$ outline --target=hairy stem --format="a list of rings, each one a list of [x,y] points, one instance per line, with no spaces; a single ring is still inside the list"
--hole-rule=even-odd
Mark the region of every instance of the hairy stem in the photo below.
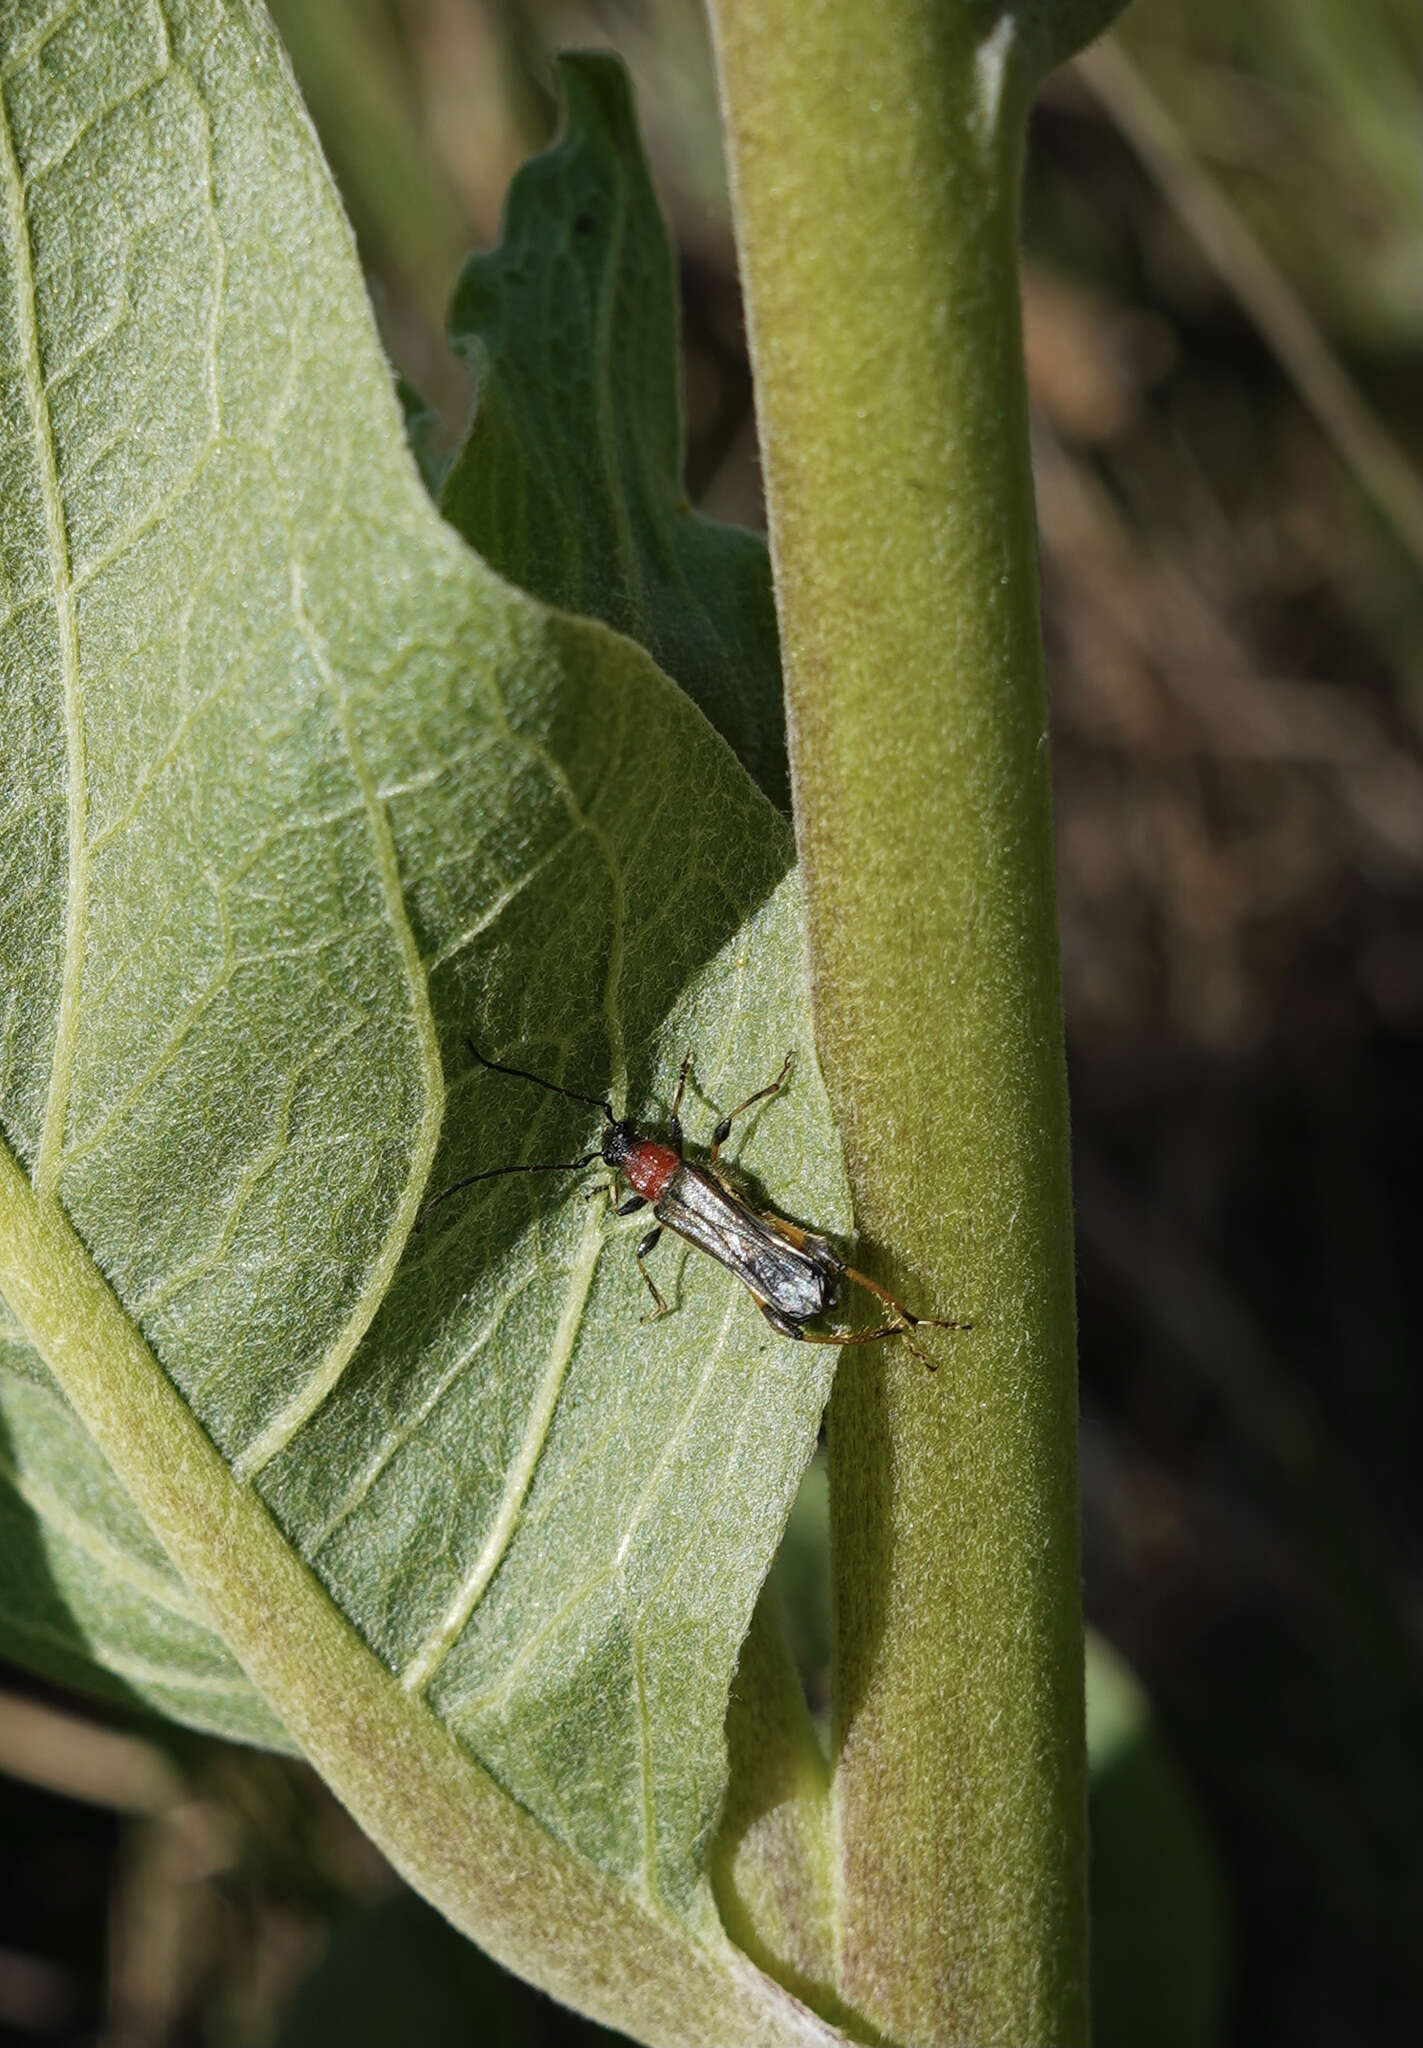
[[[1077,2042],[1085,2038],[1085,1803],[1070,1183],[1036,563],[1016,280],[1017,193],[1029,70],[1013,46],[1012,20],[929,0],[880,0],[871,35],[854,1],[718,0],[714,6],[780,608],[798,838],[808,901],[818,1049],[842,1131],[869,1269],[915,1307],[973,1318],[972,1332],[926,1338],[943,1368],[931,1378],[901,1346],[846,1358],[831,1409],[836,1678],[833,1799],[838,1832],[837,1993],[870,2029],[902,2043]]]

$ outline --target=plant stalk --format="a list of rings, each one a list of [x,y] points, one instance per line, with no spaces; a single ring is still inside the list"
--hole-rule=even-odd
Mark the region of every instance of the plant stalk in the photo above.
[[[7,1146],[0,1142],[0,1296],[224,1640],[330,1788],[413,1887],[499,1962],[581,2011],[647,2041],[701,2048],[746,2041],[778,2048],[833,2048],[839,2037],[730,1945],[710,1913],[680,1922],[638,1888],[602,1871],[548,1834],[458,1743],[422,1697],[401,1686],[334,1603],[251,1488],[238,1482],[108,1285],[58,1204],[35,1193]]]
[[[713,0],[776,576],[798,840],[807,900],[818,1053],[842,1131],[867,1268],[916,1309],[972,1318],[971,1332],[923,1334],[941,1369],[931,1377],[902,1345],[846,1355],[831,1408],[838,1994],[870,2029],[898,2043],[1080,2043],[1086,2039],[1085,1775],[1070,1174],[1038,590],[1017,285],[1018,182],[1031,67],[1013,49],[1012,18],[933,0],[879,0],[871,17],[852,0]]]

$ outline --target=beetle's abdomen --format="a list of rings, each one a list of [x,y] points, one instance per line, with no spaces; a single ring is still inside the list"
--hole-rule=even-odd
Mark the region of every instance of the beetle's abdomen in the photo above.
[[[824,1315],[838,1299],[840,1269],[828,1246],[807,1236],[803,1244],[794,1242],[778,1219],[759,1215],[731,1193],[712,1170],[693,1163],[679,1161],[680,1171],[669,1180],[654,1212],[672,1230],[731,1270],[760,1302],[769,1304],[797,1324]]]
[[[650,1202],[657,1202],[682,1163],[678,1153],[670,1147],[650,1140],[642,1140],[632,1146],[621,1164],[621,1171],[636,1192]]]

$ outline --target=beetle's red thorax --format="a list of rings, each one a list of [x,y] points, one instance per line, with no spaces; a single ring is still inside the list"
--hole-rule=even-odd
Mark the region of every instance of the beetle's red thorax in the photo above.
[[[682,1162],[678,1153],[670,1147],[650,1140],[643,1140],[633,1146],[622,1163],[621,1170],[634,1190],[650,1202],[657,1202]]]

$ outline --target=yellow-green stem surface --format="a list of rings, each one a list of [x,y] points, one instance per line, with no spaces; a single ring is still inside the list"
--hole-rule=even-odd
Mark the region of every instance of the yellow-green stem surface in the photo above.
[[[962,7],[882,0],[870,16],[847,1],[721,0],[714,9],[778,588],[798,837],[808,898],[818,1051],[845,1140],[866,1259],[911,1306],[973,1318],[973,1331],[928,1339],[942,1369],[930,1377],[902,1346],[846,1355],[831,1408],[839,1995],[875,2030],[901,2043],[1076,2043],[1086,2038],[1084,1766],[1072,1260],[1066,1098],[1053,885],[1048,751],[1016,275],[1017,187],[1027,86],[1007,17],[981,42]]]

